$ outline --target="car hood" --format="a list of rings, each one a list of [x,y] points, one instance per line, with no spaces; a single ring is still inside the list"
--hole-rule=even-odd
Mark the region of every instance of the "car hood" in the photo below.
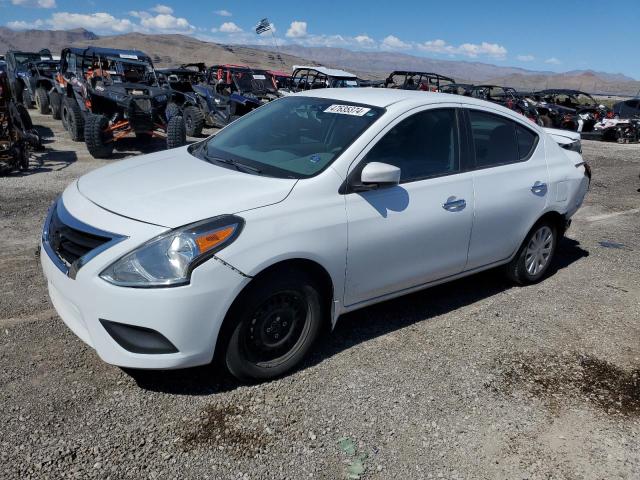
[[[77,184],[81,194],[97,205],[116,214],[148,223],[174,228],[219,215],[236,213],[278,203],[287,197],[297,180],[293,179],[281,179],[250,174],[218,166],[192,156],[188,151],[188,146],[129,159],[96,170],[80,178]]]

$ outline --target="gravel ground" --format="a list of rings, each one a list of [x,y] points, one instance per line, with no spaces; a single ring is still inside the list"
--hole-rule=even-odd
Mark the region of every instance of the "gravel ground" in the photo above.
[[[109,162],[90,159],[83,144],[71,143],[56,120],[32,114],[49,140],[42,167],[0,180],[0,276],[4,288],[0,300],[0,478],[209,478],[213,479],[390,478],[527,478],[640,478],[640,182],[640,146],[584,142],[585,157],[595,171],[592,190],[559,249],[557,265],[549,278],[536,286],[514,288],[496,272],[488,272],[346,315],[300,370],[280,380],[254,386],[238,386],[211,367],[169,372],[133,372],[106,365],[64,326],[49,303],[35,251],[46,208],[72,179]],[[121,156],[138,153],[133,142]]]

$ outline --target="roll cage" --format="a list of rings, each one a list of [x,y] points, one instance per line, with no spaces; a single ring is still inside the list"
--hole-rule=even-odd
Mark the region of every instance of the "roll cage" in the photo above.
[[[384,83],[385,88],[394,88],[406,90],[440,91],[440,88],[445,85],[455,83],[455,79],[431,72],[407,71],[393,71],[387,78]]]

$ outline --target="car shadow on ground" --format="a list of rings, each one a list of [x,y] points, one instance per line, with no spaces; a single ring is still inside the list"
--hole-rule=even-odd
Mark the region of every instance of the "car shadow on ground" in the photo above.
[[[36,152],[36,154],[31,156],[29,169],[23,171],[19,170],[13,172],[6,176],[19,177],[24,177],[32,175],[54,171],[59,171],[64,169],[78,160],[77,153],[73,151],[53,150],[46,150],[42,152]]]
[[[300,366],[298,370],[311,367],[343,351],[378,337],[459,309],[511,288],[517,288],[504,275],[502,269],[496,268],[375,305],[341,316],[333,332],[323,337],[311,355]],[[233,390],[239,386],[238,382],[231,378],[222,367],[215,364],[195,368],[169,371],[157,371],[124,369],[126,373],[131,376],[140,388],[164,393],[190,395],[208,395]],[[589,252],[583,249],[577,241],[564,237],[558,246],[554,263],[547,276],[552,276],[583,258],[589,256]]]

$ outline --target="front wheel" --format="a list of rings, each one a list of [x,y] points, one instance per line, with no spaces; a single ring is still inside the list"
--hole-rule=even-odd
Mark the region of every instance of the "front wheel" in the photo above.
[[[320,333],[324,311],[320,290],[312,277],[304,272],[292,271],[281,271],[269,274],[248,287],[235,304],[230,313],[226,330],[223,334],[224,361],[231,374],[242,381],[261,381],[275,378],[293,369],[309,351]]]
[[[62,112],[63,124],[70,135],[70,136],[73,141],[82,141],[84,133],[84,121],[81,110],[75,98],[68,97],[64,97],[62,104]]]
[[[521,285],[537,283],[543,278],[553,260],[556,251],[558,230],[554,224],[548,221],[544,220],[535,225],[529,233],[513,260],[507,266],[507,274],[511,280]]]
[[[45,89],[39,86],[36,91],[36,106],[40,114],[48,114],[50,106],[49,101],[49,97]]]
[[[109,128],[109,121],[106,116],[101,115],[89,114],[87,117],[84,129],[84,136],[86,145],[89,152],[94,158],[105,159],[111,157],[114,149],[114,140],[113,133]]]
[[[52,91],[49,95],[49,103],[53,119],[60,120],[61,118],[61,113],[62,107],[61,102],[62,98],[60,94],[56,91]]]
[[[191,137],[195,136],[199,136],[202,132],[205,122],[204,115],[201,109],[197,107],[193,106],[189,106],[184,109],[184,118],[186,130],[186,134]]]
[[[170,118],[167,123],[166,132],[167,148],[170,149],[175,148],[186,145],[186,134],[185,123],[183,117],[179,115]]]

